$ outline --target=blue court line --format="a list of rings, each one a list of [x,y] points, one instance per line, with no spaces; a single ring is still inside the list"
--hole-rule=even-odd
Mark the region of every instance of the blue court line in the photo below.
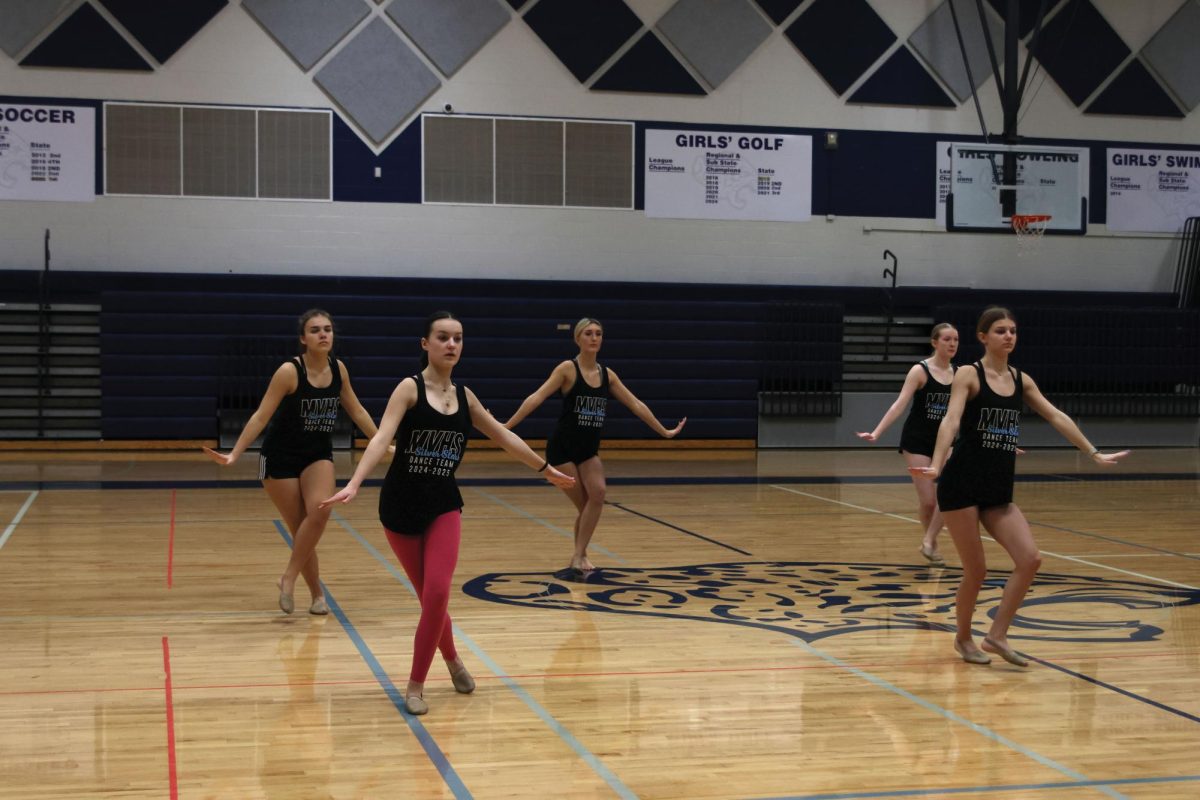
[[[455,797],[464,800],[473,797],[461,779],[424,725],[415,717],[405,710],[403,693],[393,683],[380,663],[329,591],[323,581],[321,585],[331,612],[337,619],[385,692],[403,718]],[[274,525],[288,546],[292,548],[292,539],[281,521],[276,519]]]
[[[2,548],[9,539],[38,495],[39,490],[33,490],[12,520],[0,536],[0,548]]]
[[[961,725],[1044,766],[1059,772],[1076,781],[1083,781],[1095,786],[1103,793],[1115,799],[1128,800],[1126,796],[1110,788],[1108,782],[1092,781],[1084,775],[977,723],[971,721],[951,711],[895,685],[884,679],[853,666],[801,640],[793,639],[795,645],[831,664],[859,677],[874,685],[906,699],[925,709]]]
[[[640,517],[696,538],[743,555],[753,557],[752,553],[724,543],[703,535],[635,510],[617,502],[606,501],[606,503],[626,512]]]
[[[1026,657],[1045,666],[1073,677],[1081,679],[1129,698],[1175,715],[1192,722],[1200,723],[1200,717],[1122,688],[1088,675],[1076,671],[1023,652]]]
[[[870,476],[680,476],[634,477],[607,477],[607,485],[653,486],[698,485],[750,485],[774,483],[824,485],[893,484],[911,485],[911,476],[904,474]],[[152,489],[186,488],[193,489],[261,488],[261,481],[248,479],[228,480],[111,480],[77,481],[64,480],[0,482],[0,490],[19,491],[47,490]],[[1086,482],[1156,482],[1200,480],[1200,472],[1154,473],[1108,473],[1036,474],[1017,474],[1014,479],[1018,483],[1075,480]],[[545,486],[545,480],[540,478],[458,478],[459,486],[511,487],[516,486]],[[371,479],[364,482],[365,486],[381,486],[383,479]]]
[[[1078,530],[1068,527],[1030,520],[1031,524],[1046,528],[1119,544],[1187,559],[1200,560],[1200,556],[1191,555],[1149,545],[1142,544],[1118,538]]]
[[[756,800],[867,800],[873,798],[891,798],[1000,792],[1027,791],[1120,786],[1133,786],[1200,781],[1200,775],[1115,779],[1107,781],[1080,781],[1049,783],[915,789],[854,792],[841,792],[770,797]]]
[[[492,494],[475,487],[475,492],[483,496],[492,502],[541,525],[574,541],[574,532],[566,530],[501,499]],[[589,544],[589,547],[598,552],[604,553],[608,558],[622,564],[627,564],[628,562],[616,554],[600,545]]]
[[[465,643],[471,651],[553,731],[586,763],[604,780],[617,795],[625,800],[637,800],[638,796],[631,790],[594,754],[513,679],[507,675],[505,670],[455,624],[453,628],[455,637]],[[333,518],[348,532],[403,585],[416,597],[416,591],[405,574],[394,566],[391,560],[385,557],[342,516],[334,511]]]

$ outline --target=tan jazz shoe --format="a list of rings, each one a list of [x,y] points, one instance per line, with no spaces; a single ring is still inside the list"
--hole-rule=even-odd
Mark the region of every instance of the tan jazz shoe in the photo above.
[[[405,708],[408,713],[417,716],[427,714],[428,710],[428,705],[421,696],[415,695],[408,695],[405,699]]]
[[[988,651],[998,655],[1006,661],[1015,666],[1023,668],[1029,666],[1029,661],[1025,658],[1009,647],[1000,645],[996,642],[988,637],[984,637],[982,647]]]
[[[455,689],[458,693],[469,694],[475,690],[476,686],[475,681],[465,666],[461,667],[463,668],[451,672],[450,676]]]
[[[955,640],[954,645],[955,650],[961,657],[964,662],[975,664],[985,665],[991,663],[991,658],[985,653],[980,650],[966,651],[959,641]]]

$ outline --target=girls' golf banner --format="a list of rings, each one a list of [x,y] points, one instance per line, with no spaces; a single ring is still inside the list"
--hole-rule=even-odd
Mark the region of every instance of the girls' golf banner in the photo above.
[[[782,221],[805,221],[811,219],[812,136],[718,131],[711,132],[647,129],[645,133],[645,214],[650,217]]]

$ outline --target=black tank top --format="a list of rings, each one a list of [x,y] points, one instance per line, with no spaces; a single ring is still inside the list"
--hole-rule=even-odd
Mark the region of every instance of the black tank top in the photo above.
[[[902,429],[901,440],[935,441],[939,425],[945,414],[950,396],[951,384],[940,383],[934,376],[924,361],[917,362],[927,375],[924,386],[914,392],[910,412],[906,419]],[[951,364],[952,374],[958,369]]]
[[[1009,366],[1009,372],[1013,375],[1015,387],[1012,396],[1000,396],[989,386],[981,362],[975,362],[973,366],[977,372],[980,390],[975,397],[967,401],[959,429],[959,435],[943,474],[960,473],[957,478],[965,478],[971,489],[989,494],[1011,495],[1023,400],[1023,382],[1021,372]]]
[[[290,363],[297,369],[298,385],[296,390],[282,399],[267,428],[261,451],[263,455],[284,454],[317,454],[332,451],[332,433],[339,413],[342,382],[340,367],[336,358],[329,356],[332,378],[330,386],[322,388],[315,387],[308,381],[306,368],[301,357],[294,358]]]
[[[385,478],[379,500],[379,516],[383,525],[394,532],[412,535],[421,535],[434,519],[444,513],[462,508],[463,501],[453,476],[464,454],[471,422],[465,387],[460,384],[456,388],[458,410],[451,414],[442,414],[429,405],[425,384],[420,375],[416,375],[417,403],[404,414],[396,439],[396,453]]]
[[[608,370],[598,363],[602,381],[598,387],[591,387],[583,378],[577,359],[571,359],[575,369],[576,379],[570,390],[564,395],[562,408],[556,429],[558,433],[567,435],[577,442],[594,438],[598,443],[604,425],[609,388]]]

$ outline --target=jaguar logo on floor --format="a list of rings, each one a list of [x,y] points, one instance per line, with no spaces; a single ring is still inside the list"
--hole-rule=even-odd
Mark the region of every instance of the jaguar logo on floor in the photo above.
[[[810,642],[838,634],[895,629],[953,630],[954,597],[960,570],[871,563],[787,562],[738,562],[657,568],[605,568],[583,576],[563,570],[557,573],[494,573],[478,576],[464,585],[464,593],[481,600],[534,608],[640,615],[751,626],[786,633]],[[1009,631],[1012,638],[1082,642],[1149,641],[1161,636],[1166,610],[1200,603],[1200,591],[1139,582],[1057,574],[1039,574]],[[992,572],[980,594],[978,609],[990,615],[998,604],[1007,572]]]

